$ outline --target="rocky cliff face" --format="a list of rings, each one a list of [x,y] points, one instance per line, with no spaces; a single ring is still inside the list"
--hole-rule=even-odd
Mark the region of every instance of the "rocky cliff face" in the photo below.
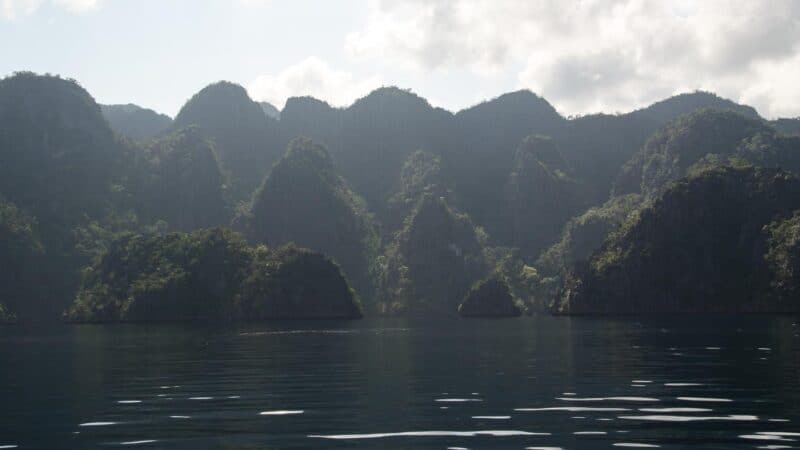
[[[563,157],[558,147],[552,139],[539,136],[530,136],[523,141],[516,153],[515,164],[506,186],[506,201],[508,205],[508,214],[511,231],[508,245],[520,248],[523,256],[533,261],[543,250],[556,241],[565,223],[585,206],[581,197],[581,186],[574,178],[572,169]]]
[[[363,200],[358,197],[335,169],[333,161],[326,148],[306,138],[299,138],[292,141],[285,156],[278,161],[253,197],[249,215],[245,220],[249,238],[254,242],[277,246],[292,242],[300,246],[325,253],[338,263],[359,292],[367,298],[372,292],[372,283],[369,276],[369,263],[376,250],[378,237],[371,215],[367,213]]]
[[[766,252],[764,256],[766,263],[765,271],[767,284],[764,290],[759,293],[761,303],[771,305],[774,311],[795,311],[800,308],[798,300],[800,296],[800,211],[795,211],[792,216],[781,220],[777,220],[764,228],[764,236],[766,240]]]
[[[657,196],[672,182],[686,176],[692,166],[702,159],[713,155],[717,158],[724,159],[734,154],[743,140],[761,133],[769,133],[773,130],[763,121],[728,111],[703,110],[679,118],[654,133],[645,144],[622,168],[614,187],[614,194],[639,193],[649,196]]]
[[[473,283],[485,276],[488,268],[483,253],[481,240],[474,225],[468,216],[455,211],[442,199],[426,194],[420,201],[387,251],[384,274],[380,282],[380,288],[384,309],[396,312],[407,312],[413,314],[438,314],[451,315],[456,313],[458,306]]]
[[[277,121],[266,116],[261,106],[250,98],[243,87],[229,82],[218,82],[204,88],[187,101],[173,122],[173,129],[177,130],[191,126],[198,126],[206,138],[213,140],[222,166],[229,176],[232,183],[231,192],[237,200],[247,199],[259,184],[271,166],[279,157],[284,147],[279,136]]]
[[[698,312],[770,311],[777,310],[800,309],[800,304],[779,306],[765,294],[769,277],[765,256],[767,238],[762,228],[776,220],[789,215],[800,206],[800,181],[794,176],[781,170],[720,168],[708,171],[679,182],[669,189],[650,207],[643,209],[612,235],[588,261],[579,265],[565,282],[558,311],[571,314],[616,313]]]

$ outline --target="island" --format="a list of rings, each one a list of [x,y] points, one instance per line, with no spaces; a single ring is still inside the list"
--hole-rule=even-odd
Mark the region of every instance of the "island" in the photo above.
[[[220,227],[187,233],[175,232],[159,235],[127,234],[114,241],[107,252],[86,270],[75,300],[65,314],[67,320],[73,322],[218,321],[279,319],[350,319],[362,317],[360,301],[336,264],[322,254],[290,245],[271,250],[263,245],[255,247],[248,246],[242,235]]]
[[[493,276],[477,283],[470,289],[463,302],[458,308],[459,314],[464,317],[516,317],[521,315],[522,310],[513,300],[508,284],[497,276]]]

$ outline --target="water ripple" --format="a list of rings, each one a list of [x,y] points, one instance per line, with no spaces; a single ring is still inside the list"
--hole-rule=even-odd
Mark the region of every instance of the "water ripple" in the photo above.
[[[423,431],[401,432],[358,434],[316,435],[308,435],[309,438],[315,438],[339,440],[374,439],[401,437],[468,437],[485,436],[496,437],[519,436],[550,436],[550,433],[531,432],[515,430],[481,430],[479,431]]]

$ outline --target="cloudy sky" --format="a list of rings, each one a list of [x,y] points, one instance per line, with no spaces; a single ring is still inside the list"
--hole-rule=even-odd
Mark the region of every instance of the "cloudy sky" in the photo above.
[[[562,114],[628,111],[676,93],[702,89],[754,106],[767,118],[800,116],[800,0],[587,0],[583,1],[549,0],[342,0],[0,0],[0,75],[22,70],[56,73],[79,80],[101,103],[135,103],[174,115],[190,95],[209,83],[224,78],[244,85],[255,100],[267,100],[281,108],[288,96],[311,95],[342,106],[384,84],[412,89],[436,106],[457,110],[508,91],[527,88],[547,98]]]

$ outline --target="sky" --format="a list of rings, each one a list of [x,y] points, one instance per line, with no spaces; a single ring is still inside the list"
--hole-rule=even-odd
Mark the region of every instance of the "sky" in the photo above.
[[[213,81],[227,80],[242,84],[254,99],[268,101],[281,109],[290,96],[311,95],[337,106],[346,106],[379,86],[394,85],[414,91],[434,105],[455,111],[513,90],[528,89],[544,97],[565,116],[602,112],[626,112],[678,93],[705,90],[753,106],[766,118],[800,117],[800,0],[368,0],[0,0],[0,77],[22,70],[56,74],[78,80],[100,103],[133,103],[174,116],[189,97]]]

